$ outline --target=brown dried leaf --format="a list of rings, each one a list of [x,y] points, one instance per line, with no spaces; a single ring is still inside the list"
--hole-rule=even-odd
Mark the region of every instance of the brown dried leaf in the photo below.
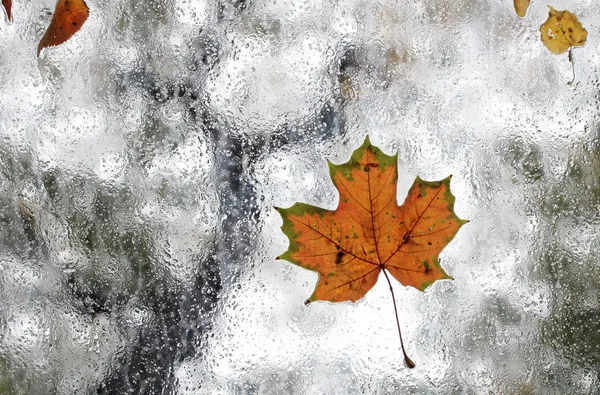
[[[55,12],[49,26],[39,44],[37,53],[38,57],[43,48],[61,44],[66,41],[80,29],[87,19],[89,15],[89,9],[84,0],[59,0],[56,6]]]

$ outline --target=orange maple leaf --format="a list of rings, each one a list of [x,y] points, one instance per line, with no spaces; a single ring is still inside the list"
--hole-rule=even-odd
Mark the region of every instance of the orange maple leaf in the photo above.
[[[454,212],[454,197],[450,190],[450,177],[440,181],[428,182],[417,177],[403,205],[399,207],[396,202],[397,180],[397,155],[389,156],[370,144],[368,136],[363,145],[355,151],[348,162],[340,165],[329,163],[330,175],[340,194],[339,208],[333,211],[298,202],[288,209],[276,208],[283,218],[282,230],[288,236],[290,244],[289,249],[279,257],[320,274],[315,290],[305,303],[320,300],[335,302],[359,300],[374,286],[382,270],[387,278],[386,270],[403,285],[414,287],[422,291],[438,279],[452,279],[440,266],[438,255],[467,221],[459,219]],[[415,365],[406,357],[409,367]]]

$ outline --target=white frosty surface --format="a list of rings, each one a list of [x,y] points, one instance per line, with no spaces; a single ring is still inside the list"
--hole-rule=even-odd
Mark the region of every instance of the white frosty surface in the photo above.
[[[400,1],[328,1],[88,0],[92,12],[82,31],[63,45],[34,56],[54,2],[13,2],[14,23],[0,21],[0,365],[0,391],[13,385],[17,393],[91,394],[126,360],[139,332],[161,322],[145,299],[141,272],[148,270],[153,280],[185,298],[210,261],[224,273],[217,306],[192,323],[203,333],[194,353],[171,363],[172,394],[598,393],[600,343],[600,147],[598,93],[600,5],[591,0],[563,1],[553,6],[575,12],[590,34],[585,47],[574,50],[576,79],[572,86],[568,55],[554,56],[540,43],[538,27],[547,17],[546,3],[533,2],[526,18],[515,17],[511,1],[438,0]],[[399,153],[399,203],[417,175],[431,181],[451,175],[457,215],[471,220],[441,254],[441,263],[455,280],[438,282],[423,293],[395,285],[403,336],[416,369],[404,368],[389,293],[383,279],[357,304],[303,303],[315,285],[317,275],[275,258],[288,247],[275,206],[288,207],[298,200],[334,210],[338,197],[328,175],[326,160],[345,162],[366,136],[387,154]],[[85,290],[99,288],[116,310],[89,313],[86,299],[67,287],[71,279]],[[216,253],[213,247],[244,224],[252,231],[250,248]],[[250,188],[227,193],[223,173],[239,159],[242,174],[234,180]],[[236,151],[226,143],[235,139],[259,150]],[[226,208],[256,204],[257,216]],[[58,198],[47,184],[50,176],[58,177]],[[232,230],[224,225],[234,211],[239,215]],[[261,142],[279,138],[285,143],[271,148]]]

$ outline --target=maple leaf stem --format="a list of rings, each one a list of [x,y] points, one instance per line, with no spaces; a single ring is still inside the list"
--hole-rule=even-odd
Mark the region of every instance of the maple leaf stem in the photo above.
[[[393,290],[391,282],[385,268],[382,268],[382,270],[388,283],[392,298],[397,326],[400,340],[401,348],[404,356],[405,362],[410,369],[414,368],[415,364],[408,356],[405,350],[403,343],[398,315],[397,307]]]

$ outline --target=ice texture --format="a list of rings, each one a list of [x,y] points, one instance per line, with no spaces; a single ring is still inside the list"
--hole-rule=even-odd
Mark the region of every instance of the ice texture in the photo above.
[[[553,6],[575,12],[589,33],[587,45],[574,51],[575,83],[567,55],[552,55],[540,42],[538,29],[547,16],[546,3],[533,2],[525,19],[516,17],[511,1],[437,0],[396,1],[330,0],[87,0],[91,15],[79,33],[61,46],[45,49],[38,59],[35,51],[56,3],[13,1],[13,22],[0,22],[0,394],[531,394],[594,394],[600,391],[600,95],[598,39],[600,4],[587,0],[566,0]],[[288,247],[275,206],[287,207],[299,201],[334,210],[339,196],[330,180],[326,160],[343,163],[367,136],[387,154],[399,153],[399,204],[416,176],[433,181],[451,175],[457,215],[470,220],[441,254],[441,262],[454,281],[439,281],[424,292],[395,285],[403,335],[416,369],[404,367],[387,284],[381,281],[359,303],[303,303],[316,283],[318,275],[276,258]]]

